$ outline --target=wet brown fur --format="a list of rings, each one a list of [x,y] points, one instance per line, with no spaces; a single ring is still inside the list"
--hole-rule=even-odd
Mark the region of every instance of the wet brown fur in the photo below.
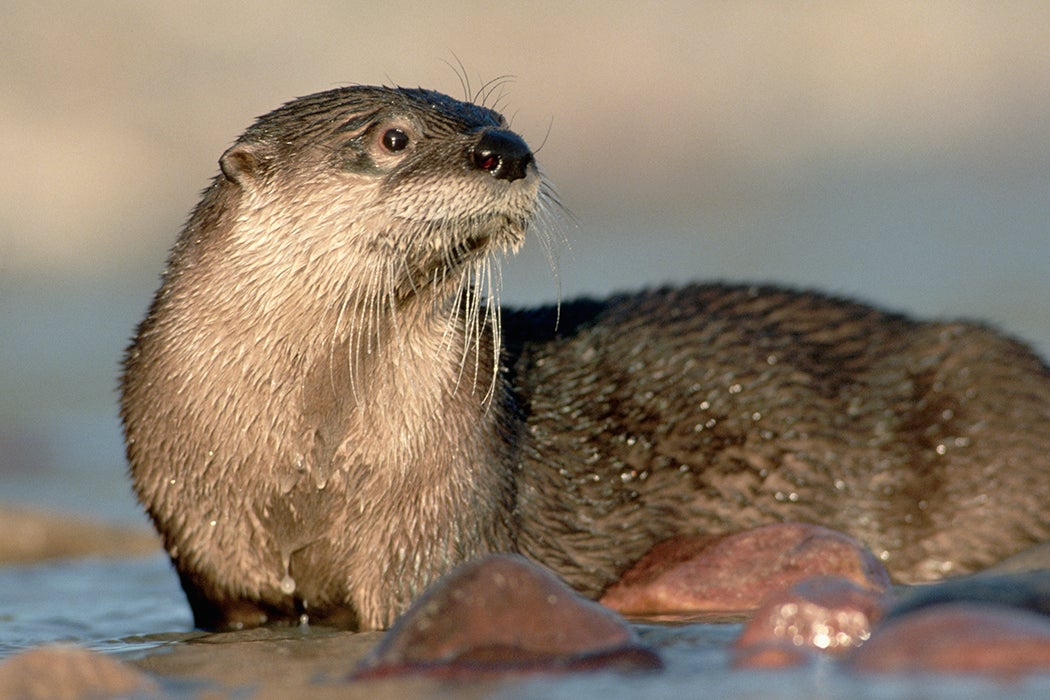
[[[981,568],[1049,535],[1044,478],[1050,462],[1050,372],[1028,349],[976,325],[923,323],[817,294],[770,288],[705,285],[563,304],[557,308],[498,312],[483,299],[498,283],[493,254],[517,249],[532,221],[558,206],[533,164],[523,178],[506,182],[470,165],[469,154],[484,130],[507,128],[497,113],[422,90],[349,87],[299,99],[260,119],[230,150],[173,250],[164,281],[126,356],[121,407],[135,491],[162,534],[200,627],[238,626],[301,618],[362,629],[385,627],[425,586],[457,563],[489,551],[521,551],[594,597],[656,542],[681,533],[719,533],[784,520],[815,522],[851,533],[871,547],[901,581],[922,581]],[[385,153],[379,139],[393,126],[409,132],[411,149]]]

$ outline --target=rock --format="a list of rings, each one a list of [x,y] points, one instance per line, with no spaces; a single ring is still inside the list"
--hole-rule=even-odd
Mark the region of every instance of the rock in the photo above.
[[[551,573],[517,555],[494,555],[461,565],[430,587],[394,625],[352,674],[354,680],[411,674],[466,675],[520,672],[601,669],[648,670],[662,667],[657,654],[642,646],[635,632],[616,613],[578,595]]]
[[[872,627],[882,616],[886,600],[884,594],[838,577],[816,577],[799,582],[787,590],[775,593],[763,603],[746,625],[734,645],[734,666],[751,668],[777,668],[806,663],[817,653],[842,655],[863,643],[870,636]]]
[[[602,603],[624,614],[639,615],[681,612],[712,612],[751,611],[773,592],[783,590],[801,580],[818,575],[839,576],[866,588],[883,591],[890,583],[888,573],[874,555],[856,541],[846,535],[814,525],[787,523],[766,526],[733,534],[717,539],[698,537],[680,537],[658,544],[602,596]]]
[[[43,699],[51,700],[124,696],[135,694],[146,695],[157,693],[157,686],[148,677],[114,659],[99,653],[72,646],[46,646],[19,653],[0,664],[0,698]]]
[[[960,602],[942,604],[910,612],[886,621],[876,629],[872,637],[849,658],[847,666],[863,672],[984,674],[1009,677],[1032,673],[1050,673],[1050,620],[1036,613],[995,605]]]

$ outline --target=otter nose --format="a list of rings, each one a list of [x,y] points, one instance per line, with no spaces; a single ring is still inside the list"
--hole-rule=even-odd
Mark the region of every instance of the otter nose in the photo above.
[[[472,158],[476,168],[487,171],[497,178],[512,181],[525,177],[528,166],[534,161],[533,155],[527,144],[516,134],[507,130],[489,130],[484,132],[473,150]]]

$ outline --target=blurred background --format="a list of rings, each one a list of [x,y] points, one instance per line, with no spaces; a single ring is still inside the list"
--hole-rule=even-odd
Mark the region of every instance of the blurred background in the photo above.
[[[0,9],[0,398],[0,504],[22,503],[119,522],[143,523],[126,482],[115,392],[120,355],[156,287],[167,251],[224,150],[255,117],[296,96],[351,83],[421,85],[463,97],[462,72],[475,90],[489,80],[513,76],[500,91],[499,107],[531,145],[577,223],[557,250],[561,297],[697,279],[779,282],[851,296],[922,316],[982,319],[1050,353],[1050,8],[1046,2],[885,2],[532,3],[176,2],[7,0]],[[560,292],[538,240],[533,240],[505,270],[505,303],[552,302]]]

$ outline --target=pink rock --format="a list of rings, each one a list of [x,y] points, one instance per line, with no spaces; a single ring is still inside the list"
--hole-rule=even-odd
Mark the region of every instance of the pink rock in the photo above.
[[[36,699],[113,697],[135,695],[147,696],[157,692],[157,687],[147,676],[105,655],[77,647],[56,645],[36,648],[17,654],[0,664],[0,698],[22,698],[28,700]]]
[[[840,576],[866,588],[883,591],[890,583],[888,573],[872,553],[848,536],[819,526],[794,523],[783,523],[756,528],[716,539],[701,537],[680,537],[658,544],[602,596],[602,603],[624,614],[639,615],[679,612],[712,612],[751,611],[773,592],[785,589],[803,579],[819,575]]]
[[[449,675],[612,668],[633,670],[661,668],[661,662],[653,652],[643,647],[634,631],[617,614],[577,594],[548,571],[515,555],[494,555],[462,565],[430,587],[397,622],[353,673],[354,680],[417,673]]]
[[[805,664],[812,653],[842,654],[858,646],[870,636],[872,627],[883,615],[885,604],[884,594],[839,577],[815,577],[799,582],[787,590],[778,592],[769,597],[754,614],[735,643],[734,666],[758,668],[783,667],[792,659]],[[770,660],[778,648],[783,658],[772,665]]]
[[[890,619],[876,629],[872,637],[851,656],[848,664],[855,669],[868,672],[937,672],[971,674],[976,673],[1010,677],[1029,673],[1050,672],[1050,619],[1037,613],[985,603],[944,603]]]

